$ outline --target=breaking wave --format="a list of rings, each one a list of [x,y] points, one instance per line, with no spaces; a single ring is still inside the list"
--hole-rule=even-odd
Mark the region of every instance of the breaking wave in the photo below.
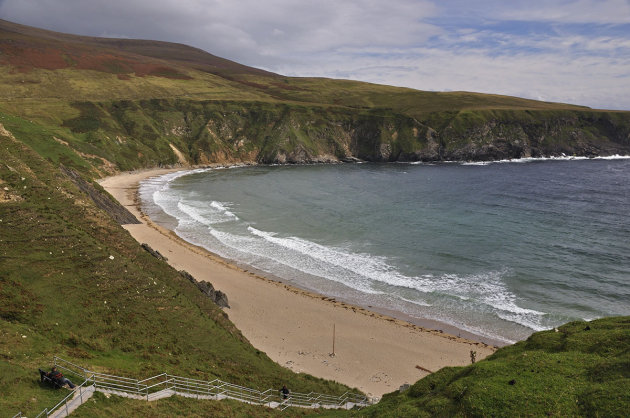
[[[385,257],[324,245],[295,236],[282,236],[278,233],[260,230],[242,220],[233,212],[231,203],[212,200],[207,201],[184,198],[180,192],[171,188],[172,181],[186,174],[178,173],[151,180],[143,184],[143,195],[151,195],[151,200],[166,213],[177,220],[175,231],[178,235],[223,257],[247,264],[285,279],[293,279],[297,273],[319,277],[367,294],[384,294],[418,306],[431,306],[444,297],[460,301],[463,305],[492,312],[497,317],[536,330],[545,329],[541,321],[545,313],[518,306],[516,295],[510,292],[502,279],[511,272],[507,270],[465,275],[452,274],[408,276],[402,273]],[[463,323],[459,327],[480,331]],[[415,292],[413,298],[406,296],[409,291]]]

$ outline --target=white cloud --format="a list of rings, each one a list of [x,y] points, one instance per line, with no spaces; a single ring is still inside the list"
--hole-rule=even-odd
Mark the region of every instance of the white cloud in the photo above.
[[[607,61],[587,56],[570,59],[556,54],[538,55],[534,61],[530,55],[503,56],[491,57],[484,51],[472,51],[457,54],[433,49],[423,49],[408,55],[389,56],[380,61],[370,58],[356,56],[351,59],[344,55],[334,55],[326,60],[319,58],[317,67],[308,62],[301,66],[281,67],[275,70],[297,76],[314,75],[366,80],[372,82],[417,88],[421,90],[446,91],[460,90],[502,94],[541,100],[588,105],[597,108],[609,108],[630,109],[630,58]]]
[[[406,46],[425,41],[441,29],[422,21],[436,13],[436,8],[431,2],[423,0],[344,0],[297,1],[293,0],[241,0],[237,1],[215,0],[109,0],[105,2],[93,0],[5,0],[0,5],[0,15],[21,22],[50,29],[82,34],[127,33],[134,37],[184,42],[207,50],[212,53],[254,64],[257,58],[264,62],[266,57],[290,55],[296,52],[318,52],[352,46],[370,45],[375,46]]]
[[[451,19],[472,19],[483,20],[487,22],[506,21],[524,21],[569,24],[628,24],[630,20],[630,2],[626,0],[474,0],[436,0],[436,4],[440,9],[441,15]]]
[[[630,2],[626,0],[491,0],[473,2],[466,0],[318,0],[110,0],[0,0],[0,17],[18,22],[60,31],[90,35],[126,34],[130,37],[186,43],[235,61],[289,75],[339,77],[432,90],[464,90],[506,94],[603,107],[630,109],[630,34],[618,28],[623,24],[630,25]]]
[[[618,24],[630,24],[630,2],[625,0],[549,0],[539,2],[521,1],[517,6],[511,2],[503,2],[503,7],[499,6],[494,17],[504,20],[537,21],[542,22],[577,23]]]

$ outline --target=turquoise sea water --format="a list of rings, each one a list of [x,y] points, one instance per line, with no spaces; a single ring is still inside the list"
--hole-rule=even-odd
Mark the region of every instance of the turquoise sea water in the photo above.
[[[248,167],[180,172],[143,182],[140,191],[144,212],[185,239],[224,257],[251,266],[297,286],[410,319],[439,321],[490,341],[511,342],[525,338],[534,331],[547,329],[571,320],[630,314],[630,160],[588,160],[509,162],[486,164],[356,164],[301,166]]]

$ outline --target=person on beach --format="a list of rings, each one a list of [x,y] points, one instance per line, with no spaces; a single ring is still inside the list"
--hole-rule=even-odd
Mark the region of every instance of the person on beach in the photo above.
[[[60,385],[61,386],[68,384],[71,389],[75,389],[75,386],[68,378],[64,377],[62,373],[57,370],[56,366],[53,366],[50,372],[47,373],[40,370],[40,374],[43,382],[43,375],[41,374],[44,374],[49,378]]]
[[[285,398],[285,401],[288,397],[290,392],[286,386],[287,385],[283,385],[282,389],[280,391],[282,394],[284,400]]]

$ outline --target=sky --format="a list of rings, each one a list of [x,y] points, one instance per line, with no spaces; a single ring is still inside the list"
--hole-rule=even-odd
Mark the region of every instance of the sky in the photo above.
[[[630,0],[106,0],[0,0],[0,19],[67,33],[96,36],[150,39],[184,43],[243,64],[290,76],[315,76],[350,79],[434,91],[473,91],[584,105],[596,108],[630,110]]]

